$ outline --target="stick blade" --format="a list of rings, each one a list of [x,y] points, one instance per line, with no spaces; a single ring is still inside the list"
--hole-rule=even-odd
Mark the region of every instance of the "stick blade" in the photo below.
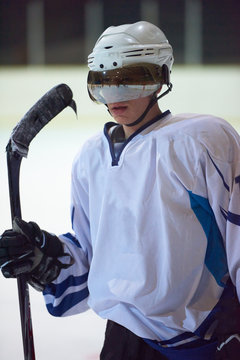
[[[17,153],[22,157],[27,157],[28,151],[29,146],[32,140],[41,130],[41,129],[66,107],[69,106],[77,113],[76,104],[73,98],[73,94],[69,86],[65,84],[59,84],[50,90],[37,101],[23,117],[18,123],[13,130],[11,136],[10,140],[7,146],[7,151],[11,151]]]

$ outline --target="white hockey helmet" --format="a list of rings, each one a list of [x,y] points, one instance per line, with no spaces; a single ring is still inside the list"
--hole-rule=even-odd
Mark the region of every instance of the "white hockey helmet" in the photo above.
[[[133,24],[127,24],[119,26],[113,26],[106,29],[97,41],[92,52],[88,57],[88,66],[90,70],[88,76],[88,89],[91,99],[98,102],[106,104],[134,99],[147,96],[153,94],[164,84],[170,85],[169,76],[173,62],[173,55],[172,48],[163,32],[157,26],[145,21],[140,21]]]

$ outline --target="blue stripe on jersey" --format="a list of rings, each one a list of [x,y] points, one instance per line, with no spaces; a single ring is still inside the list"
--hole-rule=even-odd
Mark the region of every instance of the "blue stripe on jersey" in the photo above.
[[[185,332],[172,338],[168,340],[160,341],[158,341],[158,344],[162,346],[166,345],[175,344],[191,338],[195,336],[195,334],[191,332]]]
[[[192,342],[188,345],[186,344],[174,347],[175,348],[169,347],[162,347],[156,342],[152,340],[146,339],[142,339],[147,343],[153,348],[163,355],[165,355],[168,360],[183,360],[181,359],[188,360],[199,360],[214,359],[217,345],[217,342],[213,342],[205,341],[200,339]]]
[[[240,215],[233,213],[229,211],[228,211],[227,215],[228,213],[227,219],[228,221],[236,225],[240,226]]]
[[[88,278],[88,273],[86,273],[80,276],[75,276],[71,275],[66,278],[65,280],[58,284],[51,284],[47,285],[43,293],[43,295],[47,295],[50,294],[57,298],[61,297],[64,292],[70,287],[78,286],[86,282]]]
[[[240,175],[239,175],[235,177],[235,182],[237,185],[238,183],[240,187]]]
[[[77,292],[71,293],[65,296],[59,305],[58,305],[54,307],[52,303],[47,304],[46,306],[49,313],[54,316],[59,317],[61,316],[67,311],[88,297],[89,293],[88,289],[87,287]]]
[[[62,236],[66,237],[69,241],[78,247],[81,248],[81,246],[79,242],[72,234],[68,232],[68,233],[63,234]]]
[[[213,160],[209,153],[210,152],[207,152],[210,159],[215,168],[220,176],[223,182],[224,187],[228,190],[226,191],[230,191],[230,189],[227,183],[226,183],[223,175]]]
[[[225,286],[222,280],[223,277],[228,271],[226,254],[224,246],[222,237],[219,229],[212,209],[207,198],[194,194],[190,191],[188,191],[189,194],[191,207],[200,223],[204,231],[207,238],[207,247],[205,259],[205,264],[214,277],[216,281],[219,286],[223,287]]]
[[[75,211],[75,207],[73,205],[71,213],[71,218],[72,230],[73,228],[73,224]]]
[[[220,206],[220,210],[225,219],[230,222],[234,224],[235,225],[236,225],[240,226],[240,215],[238,214],[233,213],[229,211],[228,212],[221,207]]]
[[[220,209],[221,213],[226,221],[227,221],[227,211],[225,210],[220,206]]]

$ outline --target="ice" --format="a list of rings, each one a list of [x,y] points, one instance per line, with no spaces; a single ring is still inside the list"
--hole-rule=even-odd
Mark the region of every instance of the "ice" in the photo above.
[[[47,91],[58,83],[65,82],[72,88],[78,107],[78,121],[70,108],[65,110],[39,133],[31,143],[28,158],[23,160],[21,167],[21,192],[22,214],[24,219],[36,221],[44,229],[59,234],[71,230],[69,207],[70,183],[70,176],[72,160],[82,143],[90,136],[101,129],[104,122],[111,120],[104,106],[93,105],[88,98],[86,87],[86,68],[28,68],[8,69],[0,68],[0,90],[1,96],[0,107],[0,233],[11,226],[11,222],[9,205],[5,148],[13,127],[30,107]],[[30,294],[36,356],[37,360],[55,359],[60,360],[94,360],[98,359],[104,336],[105,322],[90,310],[83,314],[66,318],[54,318],[47,313],[41,294],[31,289]],[[239,106],[238,96],[240,84],[239,67],[215,67],[192,68],[178,67],[175,72],[172,79],[174,85],[172,94],[161,100],[163,110],[170,108],[174,113],[181,112],[201,112],[214,114],[223,117],[232,122],[236,129],[240,131]],[[0,304],[0,360],[21,360],[23,357],[16,280],[6,280],[0,274],[0,287],[1,291]]]

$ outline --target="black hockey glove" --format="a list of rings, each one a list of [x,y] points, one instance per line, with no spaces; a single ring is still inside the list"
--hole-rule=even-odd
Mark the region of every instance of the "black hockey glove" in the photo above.
[[[16,217],[13,222],[13,229],[5,231],[0,238],[0,267],[4,276],[8,278],[16,277],[21,274],[25,275],[28,282],[31,285],[36,289],[40,291],[44,290],[45,286],[57,278],[62,268],[67,268],[73,264],[73,260],[70,255],[64,253],[63,246],[58,237],[40,229],[36,223],[32,222],[28,223]],[[58,258],[62,257],[67,255],[69,258],[68,264],[63,264]]]

